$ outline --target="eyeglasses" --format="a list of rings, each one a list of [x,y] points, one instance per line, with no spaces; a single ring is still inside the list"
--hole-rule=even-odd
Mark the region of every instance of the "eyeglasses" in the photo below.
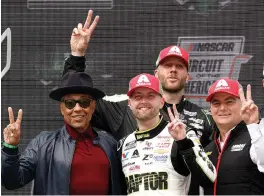
[[[62,99],[61,102],[63,102],[68,109],[72,109],[76,106],[77,102],[80,106],[80,107],[85,108],[89,107],[92,101],[92,99],[85,98],[85,99],[76,100],[72,99],[65,99],[67,100]]]

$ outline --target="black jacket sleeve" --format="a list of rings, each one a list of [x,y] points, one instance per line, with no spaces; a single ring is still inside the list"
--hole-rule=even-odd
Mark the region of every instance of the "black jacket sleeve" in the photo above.
[[[199,183],[201,186],[205,186],[214,182],[216,178],[216,170],[214,166],[204,151],[202,146],[194,131],[190,131],[187,133],[187,137],[183,140],[177,141],[181,155],[182,155],[188,167],[191,172],[192,177],[196,179]]]
[[[96,108],[94,112],[92,121],[91,122],[92,125],[105,130],[110,130],[112,134],[116,135],[115,134],[117,130],[118,131],[123,121],[126,114],[128,108],[127,104],[127,100],[120,101],[114,100],[116,96],[112,96],[113,100],[106,100],[105,98],[97,100],[97,103]]]
[[[213,132],[215,124],[215,123],[210,112],[208,110],[202,109],[201,108],[202,119],[204,119],[204,128],[202,138],[201,136],[200,141],[203,147],[207,146],[207,145],[213,141]]]
[[[185,124],[189,126],[188,127],[195,131],[197,135],[200,140],[202,146],[204,147],[211,143],[212,139],[211,134],[212,136],[214,122],[213,120],[210,112],[206,110],[201,108],[197,108],[197,114],[196,118],[192,117],[187,118],[187,123]]]
[[[180,153],[178,146],[176,142],[177,141],[175,141],[172,146],[171,153],[171,158],[172,164],[173,166],[175,171],[180,174],[184,176],[188,176],[190,173],[190,172],[184,161],[184,160],[181,154]]]
[[[7,189],[11,190],[19,188],[24,186],[30,182],[35,178],[35,173],[37,165],[38,159],[37,161],[38,145],[38,140],[39,139],[35,138],[29,144],[21,156],[18,149],[11,149],[4,147],[2,148],[1,157],[1,169],[2,185]]]
[[[84,56],[83,57],[79,57],[70,55],[68,58],[66,58],[64,66],[63,74],[61,75],[65,75],[68,72],[74,71],[79,72],[84,72],[86,67],[85,66],[85,60],[86,60]]]

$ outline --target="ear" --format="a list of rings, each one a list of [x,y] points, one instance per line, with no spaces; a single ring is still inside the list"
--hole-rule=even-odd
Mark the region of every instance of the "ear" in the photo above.
[[[211,102],[209,102],[209,106],[210,112],[212,110],[212,106]]]
[[[92,112],[93,113],[94,113],[96,106],[96,100],[93,100],[90,106],[89,106]]]
[[[191,77],[188,71],[187,73],[186,81],[187,83],[190,79],[191,81]]]
[[[60,104],[60,110],[63,117],[64,115],[64,106],[62,102]]]
[[[165,101],[163,97],[161,99],[161,108],[159,109],[162,109],[165,103]]]
[[[154,70],[154,73],[155,77],[159,78],[158,77],[158,68]]]
[[[129,97],[128,102],[128,106],[131,107],[131,101]]]

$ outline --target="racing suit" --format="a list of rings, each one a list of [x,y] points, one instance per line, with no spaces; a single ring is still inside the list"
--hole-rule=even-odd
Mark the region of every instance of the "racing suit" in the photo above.
[[[167,128],[168,122],[161,117],[159,123],[152,129],[144,131],[135,131],[124,139],[120,141],[120,145],[119,150],[122,154],[121,159],[123,172],[125,176],[127,185],[127,193],[133,195],[184,195],[188,194],[190,179],[190,173],[184,162],[182,157],[178,152],[177,144],[171,136]],[[203,165],[203,170],[208,170],[208,164]]]

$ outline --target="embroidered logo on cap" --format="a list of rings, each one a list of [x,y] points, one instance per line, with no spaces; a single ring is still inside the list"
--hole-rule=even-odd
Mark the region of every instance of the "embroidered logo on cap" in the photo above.
[[[151,84],[147,76],[146,75],[142,75],[138,78],[136,86],[147,85],[151,85]]]
[[[181,56],[182,56],[181,50],[176,46],[174,46],[169,50],[168,54],[175,54]]]
[[[216,84],[215,91],[217,90],[224,89],[230,89],[230,88],[227,82],[223,79],[220,79],[222,80],[218,80],[220,81]]]

